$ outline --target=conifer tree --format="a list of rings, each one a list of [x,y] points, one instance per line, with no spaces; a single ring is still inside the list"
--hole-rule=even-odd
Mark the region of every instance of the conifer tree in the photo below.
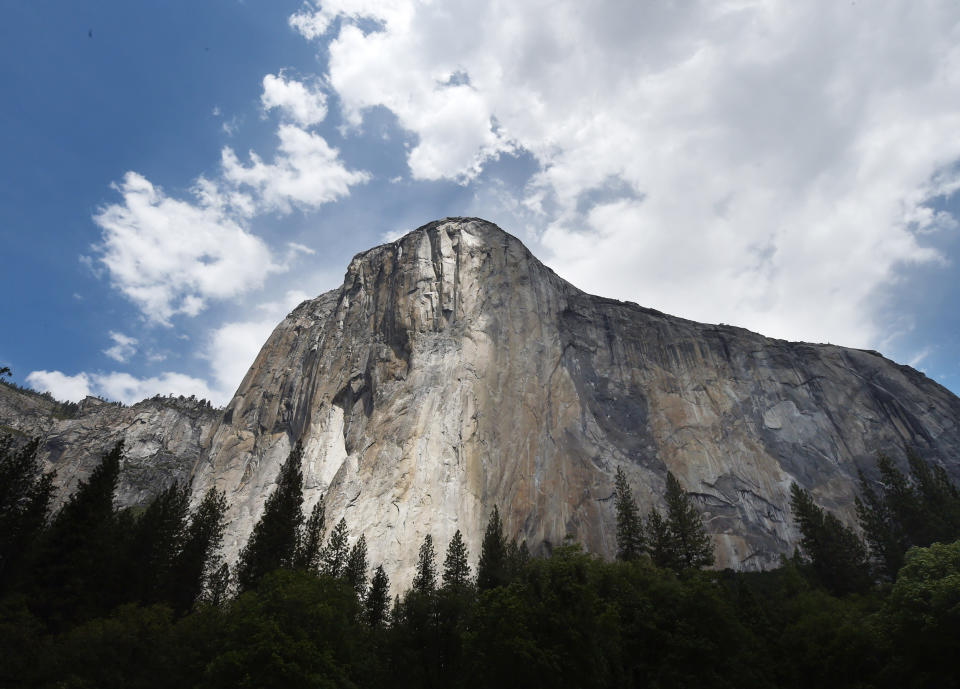
[[[615,484],[615,506],[617,518],[617,559],[625,561],[636,561],[644,551],[644,545],[643,527],[640,515],[625,474],[619,466],[616,471]]]
[[[494,506],[483,537],[477,572],[477,585],[479,590],[488,590],[505,584],[507,580],[506,543],[498,507]]]
[[[336,578],[342,576],[347,563],[348,555],[348,546],[347,525],[343,517],[334,528],[326,545],[321,552],[320,561],[320,571],[324,574]]]
[[[225,596],[227,581],[219,581],[223,577],[229,577],[226,563],[221,564],[219,552],[225,527],[224,517],[226,509],[225,492],[210,488],[191,515],[184,536],[183,546],[175,562],[168,586],[168,599],[177,613],[186,613],[208,588],[219,599],[221,587]]]
[[[693,569],[713,565],[714,557],[712,542],[705,530],[699,513],[672,473],[668,471],[667,476],[665,500],[667,504],[667,522],[674,550],[676,562],[681,569]]]
[[[463,589],[469,584],[471,571],[468,562],[468,552],[459,529],[457,529],[447,549],[442,577],[444,589]]]
[[[645,543],[647,552],[655,565],[660,568],[677,570],[679,568],[674,545],[667,522],[655,508],[651,508],[647,518]]]
[[[859,523],[864,534],[864,538],[877,566],[878,574],[892,581],[903,564],[904,555],[909,548],[909,542],[907,536],[898,520],[890,509],[883,495],[874,491],[861,470],[859,477],[862,494],[854,499]]]
[[[909,476],[900,471],[889,457],[883,454],[878,455],[877,466],[880,475],[879,492],[860,474],[861,493],[856,502],[859,522],[872,555],[883,575],[892,580],[903,564],[906,551],[913,546],[925,547],[936,541],[951,542],[960,538],[960,491],[951,483],[943,467],[929,465],[912,450],[907,450]]]
[[[381,564],[374,571],[370,587],[366,595],[364,605],[366,622],[372,627],[382,626],[387,620],[388,606],[390,601],[389,596],[389,580]]]
[[[121,557],[117,526],[117,516],[113,502],[123,454],[123,442],[120,441],[109,451],[87,479],[80,481],[76,490],[54,517],[43,539],[32,582],[35,598],[44,615],[62,621],[80,619],[106,611],[122,599],[123,584],[119,566]]]
[[[125,565],[130,600],[147,603],[158,602],[164,595],[183,544],[188,516],[189,486],[173,483],[154,497],[130,528]]]
[[[853,531],[841,523],[834,515],[827,513],[815,504],[810,494],[795,484],[791,485],[791,506],[795,520],[801,532],[800,548],[810,560],[814,574],[821,584],[832,592],[839,595],[865,590],[870,587],[869,565],[863,544]]]
[[[506,549],[505,583],[518,579],[522,574],[523,570],[530,558],[529,551],[525,540],[519,544],[515,541],[508,542]]]
[[[224,561],[220,566],[213,571],[207,579],[203,590],[198,599],[204,603],[210,605],[217,607],[221,607],[227,600],[229,596],[231,577],[229,565]]]
[[[357,594],[359,600],[363,600],[367,585],[367,571],[368,567],[367,554],[367,549],[365,537],[362,533],[351,550],[345,568],[344,576]]]
[[[26,554],[46,525],[47,513],[53,494],[53,474],[43,474],[41,462],[38,455],[39,439],[35,439],[22,448],[15,448],[12,436],[0,437],[0,592],[12,578]]]
[[[325,496],[321,494],[319,501],[315,504],[304,527],[303,532],[298,540],[297,554],[295,560],[295,567],[316,573],[319,567],[323,536],[325,529]]]
[[[265,503],[263,514],[255,526],[247,543],[241,552],[237,563],[236,577],[240,592],[253,589],[266,574],[276,569],[292,567],[294,559],[300,528],[304,520],[302,509],[302,445],[297,443],[280,470],[275,488]]]
[[[436,588],[436,559],[432,536],[433,535],[427,534],[420,548],[416,574],[413,581],[413,590],[424,594],[433,592]]]

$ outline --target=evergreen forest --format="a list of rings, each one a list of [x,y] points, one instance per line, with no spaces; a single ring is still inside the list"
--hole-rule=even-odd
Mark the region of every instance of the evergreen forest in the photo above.
[[[104,455],[98,467],[61,506],[54,505],[53,477],[43,474],[36,441],[0,439],[0,687],[149,688],[451,687],[638,688],[959,687],[960,671],[960,492],[943,470],[907,451],[905,463],[878,456],[876,480],[861,479],[857,530],[851,529],[796,485],[792,490],[792,516],[802,536],[801,546],[775,570],[755,572],[708,569],[715,561],[696,503],[668,473],[663,509],[641,514],[623,470],[616,474],[617,559],[605,562],[570,539],[543,557],[531,557],[526,544],[507,539],[499,510],[491,510],[479,553],[470,553],[459,530],[446,544],[424,537],[412,586],[405,593],[391,590],[388,570],[368,560],[366,540],[344,521],[327,525],[323,499],[305,513],[300,446],[289,453],[260,519],[235,564],[220,556],[226,497],[213,489],[191,506],[189,486],[172,484],[139,509],[118,509],[113,499],[123,455],[122,443]]]

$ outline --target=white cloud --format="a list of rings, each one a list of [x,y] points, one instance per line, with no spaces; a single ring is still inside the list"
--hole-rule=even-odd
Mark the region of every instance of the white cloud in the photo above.
[[[266,111],[277,107],[287,116],[303,126],[309,126],[322,122],[327,115],[326,98],[322,91],[310,88],[300,81],[285,78],[282,72],[278,75],[268,74],[263,78],[263,92],[261,96],[261,102]]]
[[[295,242],[288,242],[287,245],[291,255],[303,254],[308,255],[315,255],[317,251],[303,244]]]
[[[330,36],[328,80],[352,125],[359,125],[366,109],[384,105],[419,139],[407,158],[415,178],[471,180],[490,157],[519,148],[533,155],[542,169],[518,196],[540,229],[551,266],[579,286],[701,320],[735,323],[781,337],[867,345],[883,334],[876,315],[878,288],[895,278],[900,265],[939,260],[921,241],[924,234],[954,227],[957,219],[928,207],[931,199],[960,186],[953,164],[960,156],[960,43],[956,39],[960,5],[946,0],[923,3],[851,3],[756,0],[643,3],[552,1],[508,3],[335,0],[296,14],[290,23],[308,38]],[[357,19],[374,20],[380,30],[357,26]],[[463,40],[464,25],[484,40]]]
[[[102,230],[101,262],[109,271],[112,284],[138,305],[149,321],[167,325],[175,314],[195,315],[203,309],[207,300],[229,298],[262,285],[266,274],[283,269],[273,263],[271,254],[264,242],[247,231],[227,213],[223,200],[211,192],[211,184],[202,179],[198,183],[196,204],[171,198],[141,175],[130,171],[116,188],[123,198],[122,203],[107,205],[93,217]]]
[[[121,363],[126,362],[137,350],[136,345],[139,343],[137,339],[126,335],[120,332],[110,331],[109,336],[114,343],[114,345],[103,351],[109,357]]]
[[[92,393],[91,381],[87,373],[81,373],[74,376],[69,376],[59,371],[38,370],[30,373],[26,378],[27,384],[37,390],[49,393],[58,400],[69,401],[80,401]]]
[[[177,373],[165,372],[156,377],[138,378],[128,373],[112,372],[105,374],[95,374],[91,376],[99,395],[109,399],[131,404],[156,395],[166,395],[170,394],[187,396],[194,395],[199,399],[216,400],[216,393],[207,386],[206,382],[201,379]]]
[[[235,185],[251,188],[256,194],[258,206],[264,210],[289,213],[294,206],[310,209],[349,195],[351,186],[365,182],[370,178],[367,172],[348,170],[339,158],[339,152],[328,145],[324,138],[288,124],[279,126],[278,135],[280,139],[279,152],[272,164],[267,164],[254,152],[250,152],[251,165],[244,166],[231,148],[227,147],[222,150],[222,163],[225,180]]]
[[[297,305],[311,296],[299,291],[288,291],[281,300],[261,304],[257,307],[262,316],[252,320],[226,323],[213,331],[210,337],[206,356],[210,362],[212,376],[219,394],[214,398],[221,404],[225,404],[230,399],[272,332],[283,318]]]
[[[199,398],[214,400],[218,398],[216,393],[210,390],[204,380],[177,373],[166,372],[157,377],[139,378],[123,372],[97,373],[88,373],[84,372],[71,376],[58,371],[49,371],[41,370],[32,372],[26,378],[27,383],[34,388],[43,392],[50,392],[56,399],[70,401],[79,401],[89,395],[95,395],[129,404],[134,403],[158,394],[165,395],[169,394],[186,396],[195,395]]]

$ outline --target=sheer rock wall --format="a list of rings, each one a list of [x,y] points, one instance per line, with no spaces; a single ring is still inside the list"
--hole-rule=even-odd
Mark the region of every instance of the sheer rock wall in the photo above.
[[[396,587],[408,585],[423,536],[432,534],[441,553],[457,528],[462,531],[475,563],[489,510],[499,505],[509,536],[525,539],[534,552],[544,552],[571,534],[593,552],[614,555],[613,475],[618,465],[626,471],[643,512],[660,502],[668,468],[695,495],[714,540],[719,567],[760,568],[775,565],[781,553],[790,553],[799,536],[789,516],[789,486],[793,480],[812,491],[820,503],[852,522],[857,468],[871,468],[878,449],[900,457],[906,444],[960,476],[960,399],[916,371],[867,351],[770,339],[739,328],[696,323],[626,303],[584,294],[546,268],[515,238],[483,220],[455,218],[431,223],[395,241],[360,254],[352,260],[341,287],[298,306],[273,332],[213,431],[193,475],[197,496],[211,484],[226,490],[230,505],[227,551],[234,555],[244,543],[293,443],[303,441],[306,510],[326,492],[328,528],[345,516],[353,538],[366,534],[372,566],[383,563]]]

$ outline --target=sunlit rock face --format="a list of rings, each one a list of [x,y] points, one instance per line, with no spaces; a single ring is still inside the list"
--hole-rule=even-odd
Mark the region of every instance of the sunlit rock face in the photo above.
[[[383,564],[398,588],[408,585],[423,537],[431,533],[441,553],[457,528],[462,531],[475,563],[488,513],[498,504],[509,536],[525,540],[534,552],[545,552],[571,534],[591,551],[610,557],[615,551],[613,475],[622,466],[644,511],[660,502],[668,469],[694,494],[715,544],[718,566],[755,569],[773,565],[798,542],[787,504],[791,481],[811,489],[819,502],[852,522],[857,469],[872,467],[878,449],[900,456],[905,444],[960,475],[960,399],[918,372],[868,351],[774,340],[738,328],[695,323],[628,303],[587,295],[545,268],[517,239],[483,220],[454,218],[432,223],[353,258],[341,287],[300,305],[273,332],[218,422],[193,473],[195,496],[212,485],[226,490],[230,504],[226,554],[237,554],[259,516],[282,463],[297,440],[304,444],[305,509],[327,493],[327,528],[345,516],[353,539],[365,533],[372,565]]]

